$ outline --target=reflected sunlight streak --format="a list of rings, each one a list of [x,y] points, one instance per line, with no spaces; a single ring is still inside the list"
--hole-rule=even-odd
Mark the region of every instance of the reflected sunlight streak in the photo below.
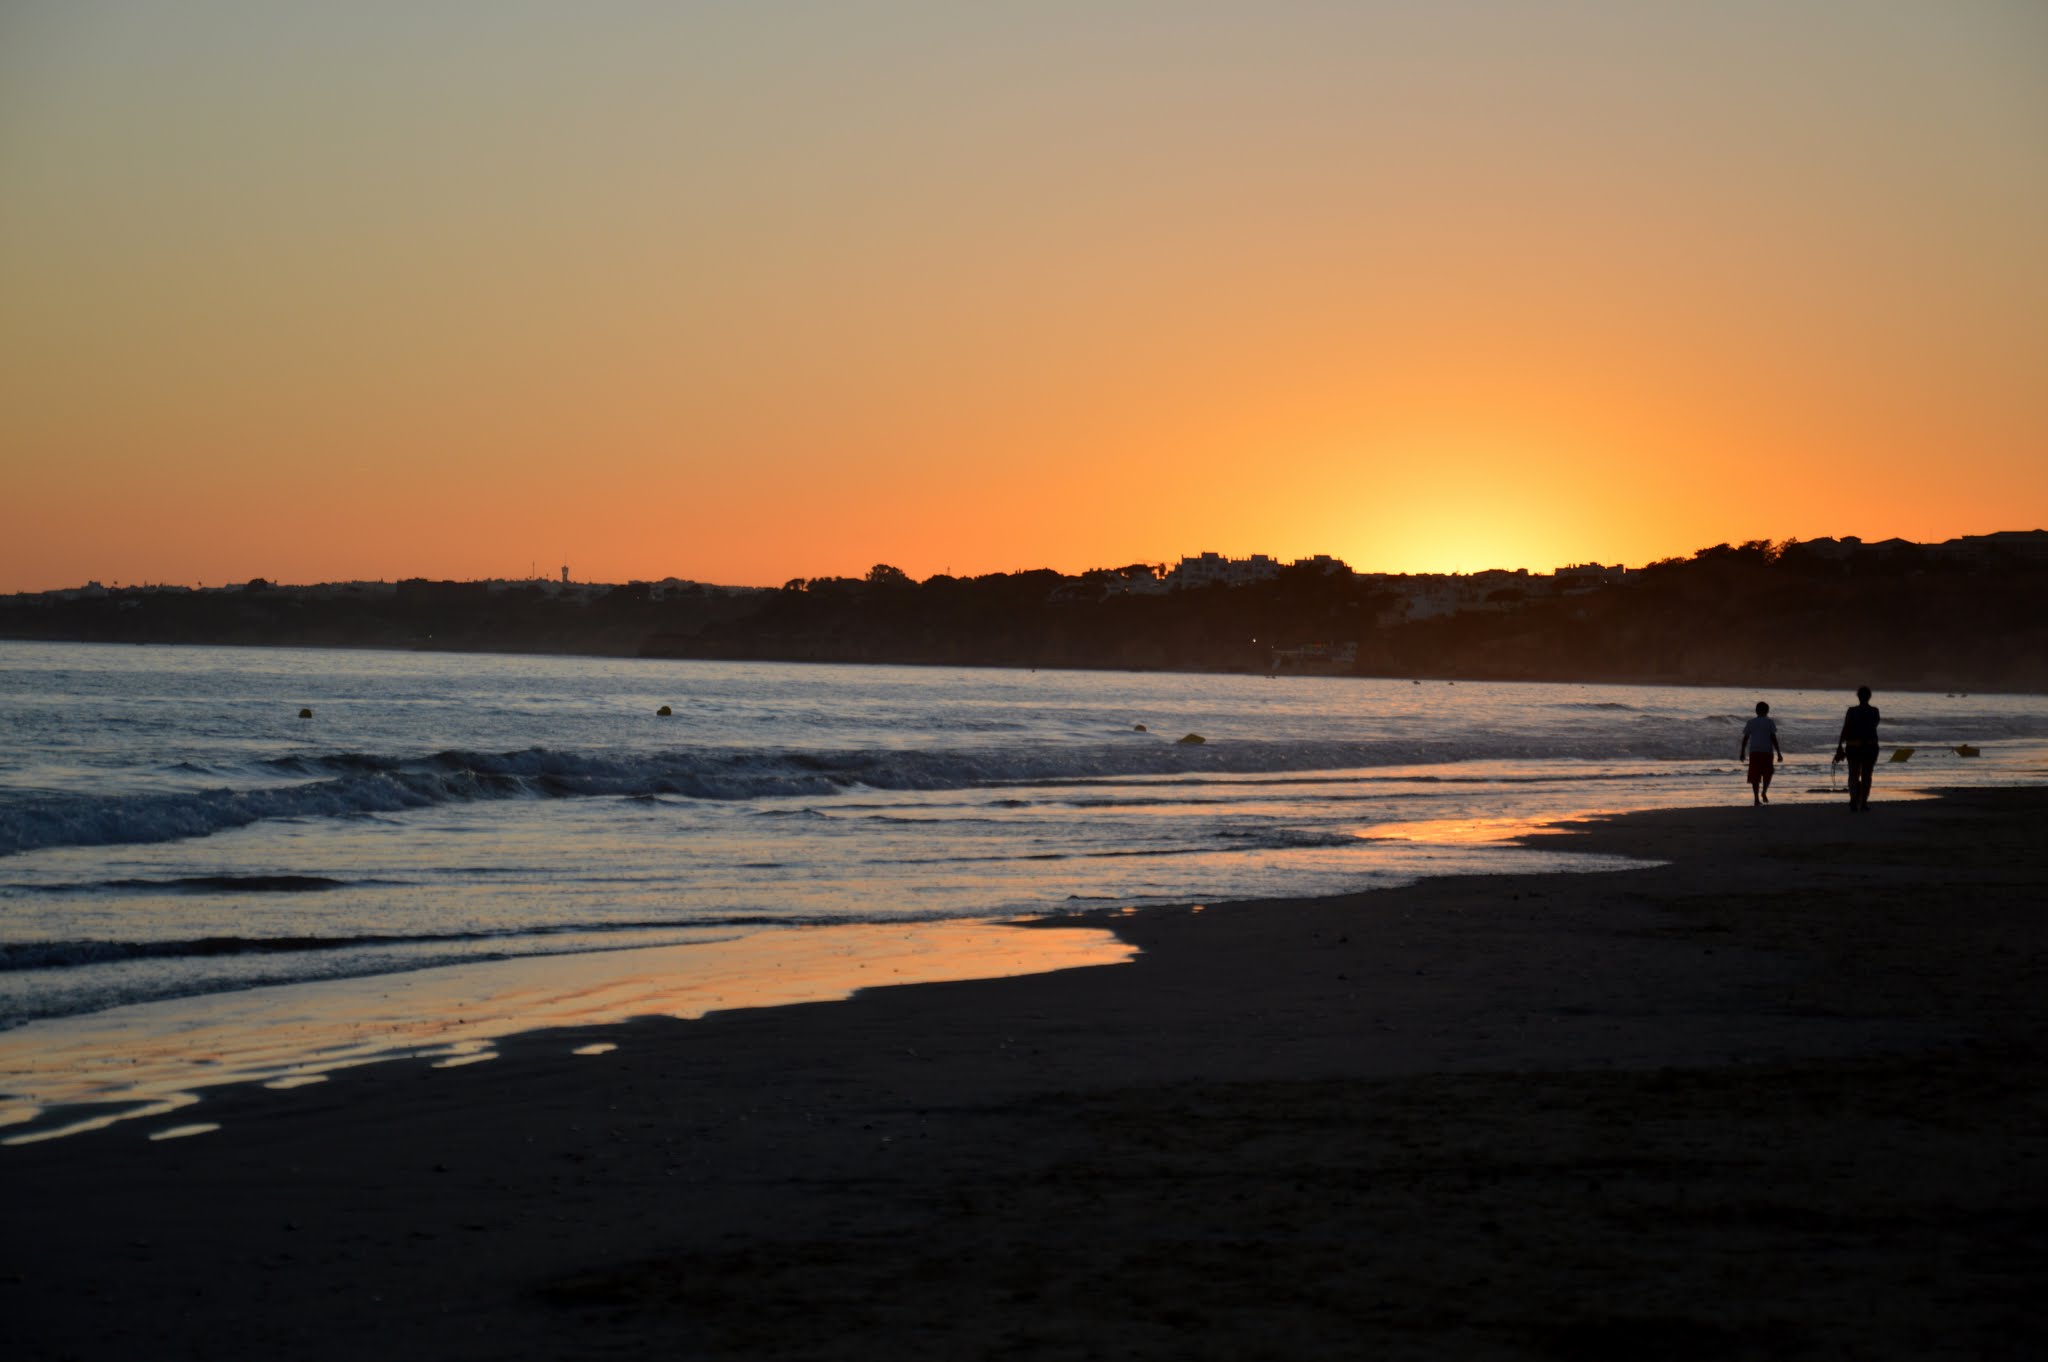
[[[280,1089],[310,1083],[338,1070],[395,1059],[425,1059],[442,1069],[496,1059],[496,1040],[530,1031],[611,1024],[650,1015],[692,1020],[716,1011],[842,1000],[869,986],[982,979],[1129,962],[1138,951],[1102,930],[956,921],[907,926],[866,924],[761,932],[708,944],[451,966],[389,978],[372,993],[353,980],[299,984],[152,1003],[29,1024],[0,1034],[0,1127],[16,1127],[0,1144],[19,1145],[170,1113],[199,1101],[194,1089],[245,1082]],[[615,1047],[586,1045],[574,1053],[595,1054]]]

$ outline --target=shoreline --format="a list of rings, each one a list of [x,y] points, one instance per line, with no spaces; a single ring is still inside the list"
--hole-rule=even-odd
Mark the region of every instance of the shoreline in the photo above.
[[[507,1036],[498,1062],[450,1070],[386,1063],[292,1092],[239,1088],[206,1099],[211,1134],[157,1143],[121,1128],[0,1151],[13,1229],[0,1249],[0,1303],[24,1356],[550,1357],[661,1349],[687,1356],[1358,1356],[2023,1356],[2038,1351],[2048,1185],[2048,1006],[2038,998],[2047,789],[2020,787],[1884,802],[1854,820],[1836,803],[1653,811],[1607,818],[1541,844],[1665,863],[1612,873],[1448,878],[1342,897],[1076,915],[1053,924],[1104,926],[1144,952],[1128,966],[863,991],[850,1000]]]
[[[1580,675],[1511,675],[1410,670],[1357,672],[1275,671],[1252,667],[1130,667],[897,659],[691,655],[561,648],[510,649],[402,646],[388,643],[63,638],[0,633],[0,643],[46,644],[51,646],[201,648],[388,653],[403,656],[467,656],[732,665],[903,668],[931,670],[1003,671],[1150,676],[1241,676],[1273,680],[1408,681],[1423,685],[1444,684],[1645,687],[1684,689],[1761,689],[1773,691],[1843,691],[1838,666],[1757,681],[1752,668],[1729,680],[1651,673],[1628,673],[1591,677]],[[1948,681],[1926,680],[1887,687],[1890,694],[1955,694],[2026,697],[2048,696],[2048,684],[2038,689],[1979,689],[1964,691]]]
[[[648,1016],[688,1022],[715,1011],[843,1001],[865,987],[987,978],[1125,962],[1136,952],[1104,929],[1074,927],[1052,934],[1018,931],[1019,923],[953,919],[903,924],[864,923],[753,930],[693,943],[518,957],[220,991],[37,1020],[0,1031],[0,1149],[67,1137],[130,1120],[206,1116],[208,1099],[239,1084],[283,1090],[312,1086],[345,1069],[413,1061],[447,1069],[495,1060],[500,1041],[538,1031],[615,1026]],[[141,1130],[148,1139],[165,1138],[161,1125]]]

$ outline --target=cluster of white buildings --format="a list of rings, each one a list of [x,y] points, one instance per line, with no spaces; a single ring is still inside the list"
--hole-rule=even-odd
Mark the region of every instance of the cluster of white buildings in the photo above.
[[[1401,606],[1390,613],[1396,618],[1424,619],[1470,609],[1504,609],[1521,600],[1541,596],[1575,594],[1626,581],[1630,573],[1623,566],[1592,563],[1570,565],[1550,574],[1532,574],[1525,569],[1493,569],[1467,574],[1411,574],[1359,573],[1332,555],[1318,554],[1285,563],[1264,553],[1236,559],[1208,551],[1184,557],[1171,568],[1136,565],[1109,573],[1102,581],[1109,595],[1151,595],[1216,586],[1243,586],[1276,579],[1283,568],[1306,569],[1353,579],[1400,598]]]
[[[1286,563],[1265,554],[1254,554],[1244,559],[1233,559],[1207,550],[1196,556],[1184,557],[1170,569],[1141,565],[1115,571],[1104,582],[1109,594],[1165,594],[1173,591],[1202,589],[1213,585],[1242,586],[1275,579],[1284,567],[1309,568],[1326,573],[1355,576],[1345,563],[1324,553]]]

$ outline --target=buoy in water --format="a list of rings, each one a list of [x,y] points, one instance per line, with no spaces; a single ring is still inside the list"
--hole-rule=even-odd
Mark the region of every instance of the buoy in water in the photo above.
[[[1957,745],[1954,750],[1959,757],[1974,758],[1981,755],[1979,747],[1967,744]]]
[[[1134,731],[1139,732],[1147,732],[1148,730],[1146,725],[1142,723],[1138,723],[1134,725]]]
[[[656,711],[657,717],[670,717],[672,714],[672,708],[668,705],[663,705]]]
[[[298,716],[302,719],[308,719],[314,716],[311,708],[301,708]]]
[[[1902,746],[1894,749],[1889,759],[1891,763],[1904,763],[1912,757],[1916,749],[1910,746]]]
[[[1195,733],[1188,733],[1176,742],[1181,745],[1202,745],[1207,741],[1202,735]]]

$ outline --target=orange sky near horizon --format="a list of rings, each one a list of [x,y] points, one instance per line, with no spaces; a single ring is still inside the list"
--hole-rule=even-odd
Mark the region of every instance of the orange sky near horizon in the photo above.
[[[1198,551],[1336,554],[1363,570],[1426,571],[1654,560],[1722,541],[1851,534],[1931,540],[2048,523],[2048,9],[1988,0],[1693,4],[1575,0],[947,5],[928,0],[734,6],[484,4],[285,6],[228,0],[149,8],[75,0],[9,6],[0,34],[0,592],[105,582],[553,575],[767,584],[894,563],[916,576],[1167,561]]]

